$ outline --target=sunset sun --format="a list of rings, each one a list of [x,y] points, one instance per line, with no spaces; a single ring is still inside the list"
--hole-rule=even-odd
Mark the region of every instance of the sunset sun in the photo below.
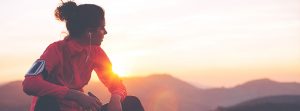
[[[126,63],[124,59],[117,58],[115,57],[111,57],[112,64],[112,68],[113,72],[117,74],[121,77],[129,76],[130,69],[128,65],[128,63]]]
[[[114,64],[113,67],[113,72],[117,74],[121,77],[128,76],[128,74],[126,68],[118,65],[116,64]]]

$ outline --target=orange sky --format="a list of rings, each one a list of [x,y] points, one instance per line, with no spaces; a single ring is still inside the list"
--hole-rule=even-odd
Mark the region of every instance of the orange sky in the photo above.
[[[212,0],[208,1],[202,0],[153,0],[149,1],[131,0],[77,0],[78,3],[95,3],[102,6],[106,12],[107,27],[108,33],[102,45],[102,46],[110,57],[116,69],[128,76],[145,76],[156,73],[167,73],[196,85],[213,86],[233,86],[250,80],[262,78],[269,78],[280,81],[295,81],[300,82],[300,1],[296,0],[245,0],[241,1],[231,0]],[[10,0],[8,1],[2,1],[0,23],[0,79],[1,83],[10,81],[23,79],[24,74],[30,67],[33,62],[44,50],[48,44],[63,38],[64,24],[59,22],[54,19],[53,11],[58,4],[60,0],[48,0],[41,4],[39,0],[24,1]]]

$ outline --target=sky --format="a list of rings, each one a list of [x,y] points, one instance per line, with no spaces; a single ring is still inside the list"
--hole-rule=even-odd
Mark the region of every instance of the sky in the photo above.
[[[266,78],[283,82],[300,82],[300,0],[208,0],[136,0],[75,0],[76,4],[90,3],[99,5],[104,8],[106,15],[106,28],[108,32],[101,46],[106,52],[112,61],[115,70],[125,77],[140,76],[147,76],[153,74],[168,74],[197,86],[218,87],[231,87],[252,80]],[[1,83],[17,80],[22,80],[25,74],[32,64],[42,53],[50,43],[63,39],[66,31],[64,23],[55,20],[54,15],[54,10],[59,5],[60,0],[8,0],[1,1],[0,14],[0,79]],[[94,75],[92,80],[96,80]]]

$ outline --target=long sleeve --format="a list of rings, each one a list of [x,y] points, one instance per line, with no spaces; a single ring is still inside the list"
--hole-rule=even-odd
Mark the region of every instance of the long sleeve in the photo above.
[[[96,64],[94,69],[96,72],[100,81],[107,87],[111,94],[117,94],[121,96],[123,101],[126,96],[127,96],[127,92],[125,87],[121,79],[122,78],[119,78],[117,74],[115,74],[112,70],[112,65],[110,61],[104,51],[100,48],[98,49],[100,50],[96,50],[99,52],[96,61],[97,59]]]
[[[53,96],[59,98],[64,98],[69,89],[66,87],[57,85],[44,80],[41,74],[40,74],[36,76],[26,76],[23,82],[23,90],[26,94],[36,96],[43,96],[48,95]]]
[[[31,69],[27,73],[23,82],[23,90],[26,94],[36,96],[43,96],[48,95],[60,98],[63,98],[68,91],[69,90],[67,87],[54,84],[43,79],[43,76],[44,72],[49,72],[49,74],[53,72],[55,65],[56,67],[59,62],[59,59],[57,46],[54,42],[53,44],[49,45],[42,55],[41,56],[33,65]]]

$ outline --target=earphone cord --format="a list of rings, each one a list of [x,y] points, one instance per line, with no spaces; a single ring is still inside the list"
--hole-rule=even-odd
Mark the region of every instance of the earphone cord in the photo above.
[[[85,60],[86,63],[89,58],[91,50],[91,34],[89,34],[89,39],[90,37],[89,44],[89,50],[88,54],[86,58],[86,62]]]

